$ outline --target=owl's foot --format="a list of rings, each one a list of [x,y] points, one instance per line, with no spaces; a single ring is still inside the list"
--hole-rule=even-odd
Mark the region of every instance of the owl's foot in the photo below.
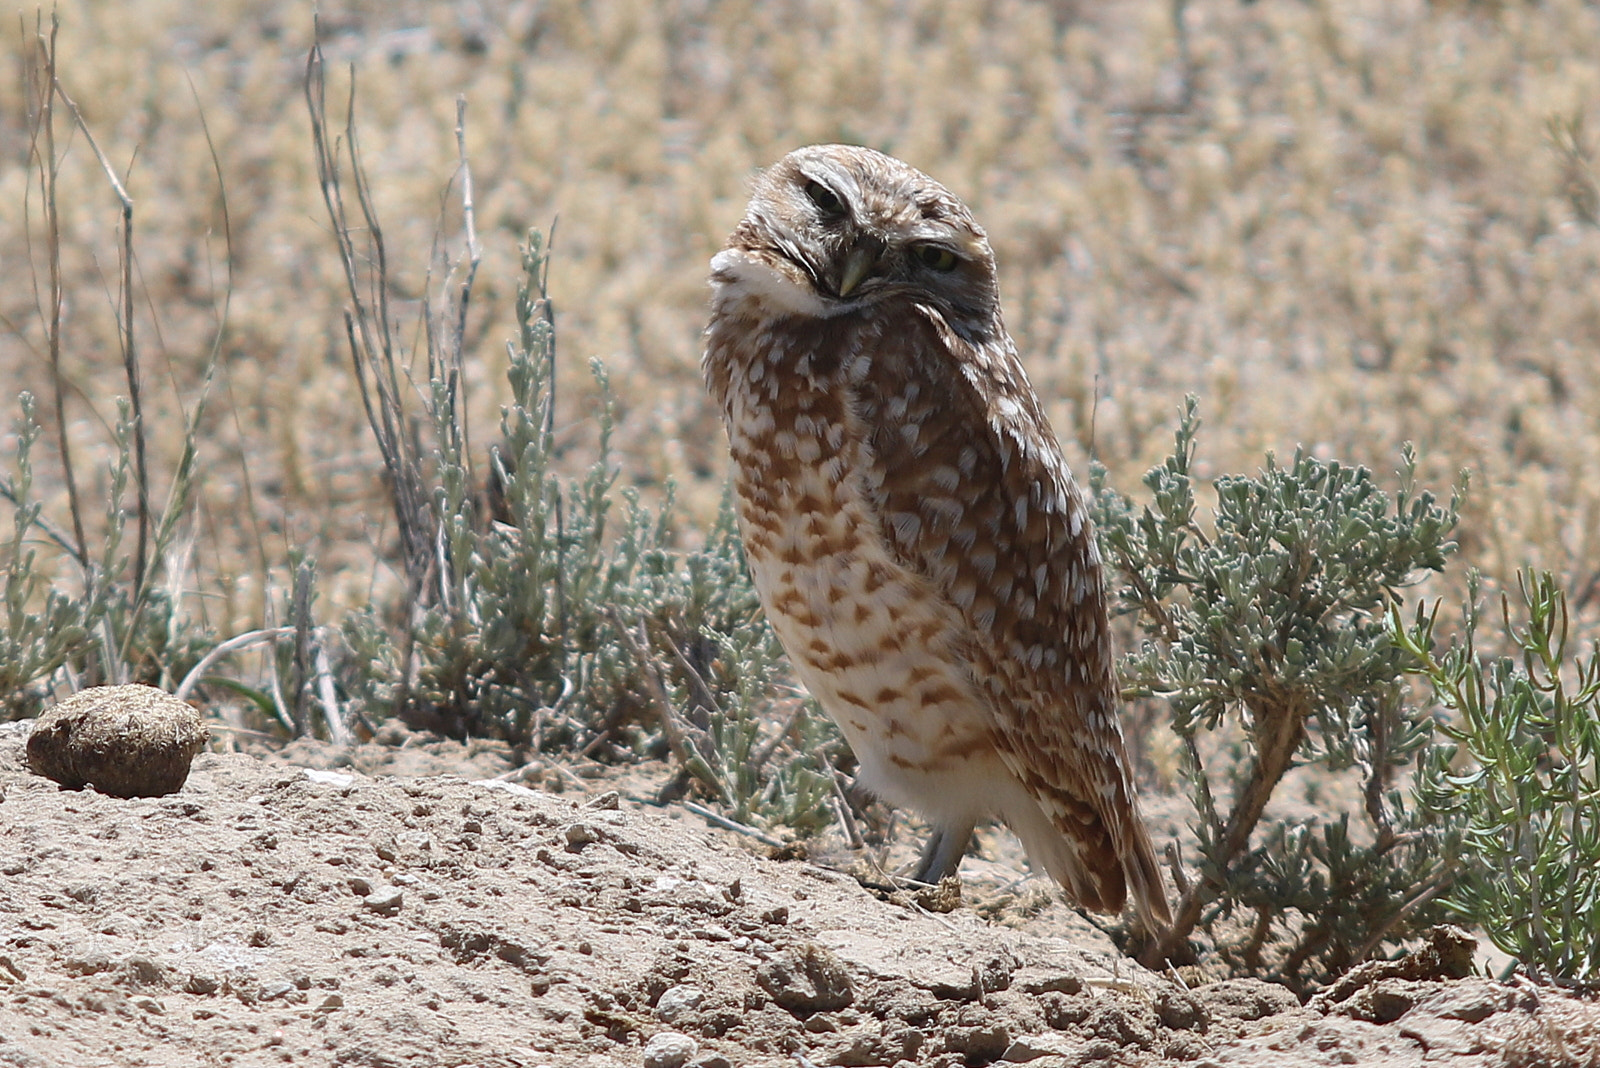
[[[936,826],[922,852],[917,868],[909,878],[909,882],[936,885],[944,878],[955,875],[970,845],[975,827],[975,821],[969,821],[961,824]]]

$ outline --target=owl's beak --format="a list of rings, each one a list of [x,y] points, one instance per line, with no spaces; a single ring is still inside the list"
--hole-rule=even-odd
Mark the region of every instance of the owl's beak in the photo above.
[[[853,246],[845,256],[838,287],[839,297],[848,297],[871,272],[876,265],[882,252],[882,245],[874,241],[862,241]]]

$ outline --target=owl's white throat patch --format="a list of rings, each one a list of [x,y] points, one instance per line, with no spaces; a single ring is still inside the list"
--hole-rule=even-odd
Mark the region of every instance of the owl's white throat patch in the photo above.
[[[723,307],[750,299],[766,306],[776,313],[820,317],[831,317],[853,309],[855,303],[823,299],[806,279],[799,279],[743,249],[724,249],[711,259],[711,279],[714,289],[714,302]]]

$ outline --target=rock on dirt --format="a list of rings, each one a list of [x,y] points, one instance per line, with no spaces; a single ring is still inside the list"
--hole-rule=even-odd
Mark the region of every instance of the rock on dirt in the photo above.
[[[1546,988],[1382,974],[1373,983],[1416,984],[1381,996],[1352,993],[1327,1011],[1304,1006],[1280,988],[1245,979],[1189,990],[1030,921],[1013,930],[962,908],[943,916],[877,898],[844,874],[806,862],[774,862],[677,809],[653,809],[625,796],[555,795],[484,778],[486,754],[459,747],[464,777],[414,773],[453,765],[410,752],[405,776],[374,747],[344,753],[300,743],[269,761],[239,754],[201,754],[183,791],[157,800],[65,791],[25,770],[15,733],[0,736],[0,1066],[368,1065],[395,1068],[472,1065],[482,1068],[740,1068],[891,1065],[1249,1065],[1598,1064],[1596,1008]]]
[[[193,760],[210,737],[194,707],[156,688],[139,684],[87,688],[57,703],[40,716],[26,745],[30,768],[72,790],[91,785],[103,793],[123,798],[164,796],[180,790],[187,778]]]

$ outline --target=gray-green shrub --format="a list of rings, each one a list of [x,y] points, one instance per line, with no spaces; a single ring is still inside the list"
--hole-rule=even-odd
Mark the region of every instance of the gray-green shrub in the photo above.
[[[1099,527],[1118,607],[1136,618],[1143,640],[1121,661],[1122,680],[1129,696],[1166,700],[1193,808],[1199,854],[1179,890],[1175,927],[1150,956],[1181,958],[1194,931],[1206,932],[1221,959],[1238,972],[1274,976],[1301,988],[1323,980],[1434,919],[1433,899],[1445,879],[1425,814],[1407,802],[1401,780],[1432,736],[1430,711],[1407,700],[1405,677],[1410,658],[1390,641],[1384,612],[1421,573],[1441,570],[1456,546],[1449,539],[1457,513],[1413,486],[1414,457],[1403,454],[1399,489],[1387,494],[1370,471],[1298,453],[1286,467],[1270,456],[1257,476],[1227,475],[1213,480],[1216,503],[1203,520],[1192,469],[1199,420],[1190,398],[1170,456],[1144,478],[1154,502],[1140,509],[1096,480]],[[1362,783],[1360,812],[1313,820],[1271,816],[1267,806],[1288,770],[1311,763],[1333,776],[1355,769]]]

